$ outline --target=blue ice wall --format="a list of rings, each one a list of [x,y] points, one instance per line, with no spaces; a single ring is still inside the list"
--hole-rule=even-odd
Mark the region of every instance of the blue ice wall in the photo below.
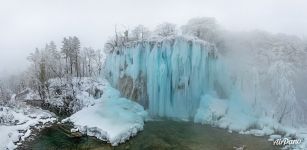
[[[171,117],[183,119],[193,119],[199,105],[201,96],[214,91],[221,98],[226,98],[230,95],[231,89],[231,84],[225,75],[226,73],[218,59],[215,47],[213,45],[203,41],[181,37],[174,37],[158,41],[144,41],[133,43],[124,48],[121,48],[108,55],[105,66],[106,71],[106,75],[112,85],[118,88],[127,97],[135,100],[144,105],[152,116],[167,117]]]

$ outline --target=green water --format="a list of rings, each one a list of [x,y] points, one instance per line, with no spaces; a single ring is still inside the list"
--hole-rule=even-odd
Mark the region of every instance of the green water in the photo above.
[[[59,150],[68,149],[83,149],[106,150],[124,150],[128,149],[137,150],[229,150],[233,150],[235,146],[239,146],[246,145],[248,150],[273,150],[278,148],[272,146],[272,143],[268,142],[266,137],[257,137],[249,135],[242,135],[235,133],[230,133],[225,130],[204,125],[195,124],[186,122],[166,121],[152,121],[146,123],[144,127],[144,131],[140,132],[137,136],[132,138],[124,144],[116,147],[112,147],[108,144],[91,137],[83,137],[78,139],[69,137],[60,129],[56,126],[50,127],[43,130],[40,133],[34,140],[25,144],[25,149],[46,150],[61,149]]]

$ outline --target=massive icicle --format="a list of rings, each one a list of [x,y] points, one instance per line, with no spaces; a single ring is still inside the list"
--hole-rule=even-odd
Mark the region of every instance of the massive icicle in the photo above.
[[[230,94],[231,85],[225,76],[225,73],[218,60],[215,47],[211,44],[199,40],[182,37],[174,37],[156,41],[144,41],[133,43],[126,47],[119,49],[108,56],[106,63],[106,69],[107,77],[113,86],[117,87],[123,95],[138,102],[147,108],[152,116],[169,117],[173,117],[183,119],[192,119],[198,109],[200,101],[202,95],[215,91],[219,98],[228,98]]]

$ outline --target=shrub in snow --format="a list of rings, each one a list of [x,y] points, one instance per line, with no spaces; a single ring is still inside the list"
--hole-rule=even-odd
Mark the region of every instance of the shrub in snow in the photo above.
[[[5,107],[0,107],[0,124],[2,124],[9,125],[14,123],[15,122],[14,117],[12,113],[9,108]]]
[[[70,80],[51,79],[48,81],[50,84],[50,96],[44,101],[50,105],[49,107],[54,107],[58,109],[60,111],[64,111],[70,113],[74,113],[82,109],[83,107],[88,105],[101,97],[103,93],[103,89],[102,89],[104,85],[100,81],[92,79],[93,78],[73,78]]]

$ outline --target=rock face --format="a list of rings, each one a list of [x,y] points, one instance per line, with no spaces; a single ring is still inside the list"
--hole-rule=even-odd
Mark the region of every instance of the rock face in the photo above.
[[[214,46],[206,42],[194,39],[190,39],[185,37],[174,37],[156,41],[144,41],[132,43],[128,46],[120,49],[108,55],[105,66],[107,78],[113,86],[120,90],[122,95],[139,103],[149,110],[150,115],[162,117],[171,117],[183,119],[193,119],[200,102],[201,95],[213,92],[221,98],[227,98],[230,94],[231,85],[228,80],[224,77],[225,73],[218,60],[216,50]]]

